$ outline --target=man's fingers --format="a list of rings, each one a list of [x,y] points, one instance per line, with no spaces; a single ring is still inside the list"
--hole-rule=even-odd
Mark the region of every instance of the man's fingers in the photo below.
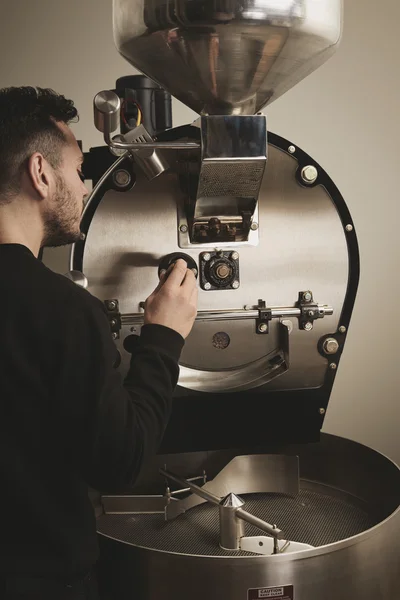
[[[192,293],[193,289],[196,289],[196,278],[193,272],[189,268],[188,270],[187,268],[185,277],[181,286],[183,290],[187,293],[189,297]]]
[[[164,284],[165,287],[179,287],[184,280],[187,272],[187,263],[182,259],[178,259],[174,265],[173,268]]]

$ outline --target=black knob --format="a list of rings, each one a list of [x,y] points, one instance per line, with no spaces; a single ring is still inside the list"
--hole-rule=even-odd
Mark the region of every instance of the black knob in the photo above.
[[[175,264],[178,259],[183,259],[187,264],[188,268],[192,270],[197,279],[198,273],[198,268],[196,263],[194,259],[190,256],[184,253],[179,252],[175,252],[167,255],[162,258],[159,264],[158,271],[158,275],[159,277],[169,269],[171,265]]]

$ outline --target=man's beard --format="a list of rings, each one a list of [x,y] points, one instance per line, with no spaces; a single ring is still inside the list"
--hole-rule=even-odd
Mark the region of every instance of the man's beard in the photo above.
[[[76,205],[76,200],[71,192],[67,187],[62,177],[56,172],[56,191],[52,206],[47,212],[44,217],[44,235],[42,243],[42,247],[56,247],[74,243],[80,239],[80,232],[77,226]]]

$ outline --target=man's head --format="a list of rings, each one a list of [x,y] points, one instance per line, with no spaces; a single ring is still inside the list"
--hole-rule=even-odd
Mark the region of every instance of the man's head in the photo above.
[[[48,89],[23,87],[0,89],[0,209],[27,197],[36,204],[42,223],[42,246],[58,246],[76,241],[79,237],[79,224],[83,206],[83,199],[88,192],[81,179],[82,153],[68,124],[77,118],[77,111],[72,101]]]

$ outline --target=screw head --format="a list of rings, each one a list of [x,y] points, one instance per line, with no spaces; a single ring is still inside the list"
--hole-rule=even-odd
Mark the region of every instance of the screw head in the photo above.
[[[289,153],[293,154],[294,152],[295,154],[296,148],[294,145],[290,145],[288,149]]]
[[[302,299],[307,302],[310,302],[312,299],[312,295],[311,291],[305,291],[302,295]]]
[[[351,224],[347,224],[345,228],[347,230],[345,231],[351,232],[353,230],[353,226]]]
[[[188,226],[184,224],[181,224],[179,228],[181,233],[186,233],[188,230]]]
[[[115,301],[111,300],[113,301],[108,301],[107,304],[107,308],[110,310],[114,310],[116,307],[117,306]]]
[[[346,327],[344,326],[340,326],[339,328],[339,332],[341,333],[345,333],[346,331]]]
[[[328,338],[324,341],[323,346],[324,352],[327,354],[336,354],[339,348],[339,344],[335,338]]]
[[[234,282],[233,280],[232,287],[234,289],[238,289],[240,285],[239,281],[235,280]]]
[[[198,270],[196,268],[192,268],[191,270],[195,276],[196,278],[198,274]]]
[[[335,363],[330,363],[329,368],[332,370],[336,370],[337,368],[337,364]]]
[[[117,325],[117,321],[114,319],[113,318],[110,322],[111,326],[114,327]]]
[[[310,310],[309,312],[308,310],[308,316],[313,317],[314,315],[314,311]]]
[[[206,253],[204,254],[203,255],[203,260],[207,262],[211,259],[211,257],[210,253]]]
[[[255,231],[257,230],[259,226],[258,223],[254,222],[251,225],[251,230]]]
[[[210,290],[211,288],[211,284],[208,282],[207,281],[204,285],[204,289],[206,290]]]
[[[268,328],[267,324],[265,323],[260,323],[258,326],[258,331],[262,333],[266,332]]]
[[[324,415],[326,411],[325,410],[324,408],[319,408],[319,413],[322,415]]]
[[[82,232],[81,232],[79,237],[81,241],[84,241],[86,238],[86,234]]]
[[[112,337],[114,340],[117,339],[118,336],[117,333],[113,332],[112,335]]]
[[[304,329],[307,331],[311,331],[313,328],[313,324],[310,322],[306,322],[304,325]]]
[[[239,256],[238,252],[235,251],[231,253],[231,259],[234,260],[238,260]]]
[[[318,176],[318,172],[315,166],[311,165],[306,165],[301,171],[301,176],[304,182],[308,184],[312,184],[313,183],[317,180]]]
[[[131,181],[131,176],[129,172],[127,170],[123,169],[119,169],[114,173],[113,177],[115,184],[119,187],[125,187],[129,185]]]

